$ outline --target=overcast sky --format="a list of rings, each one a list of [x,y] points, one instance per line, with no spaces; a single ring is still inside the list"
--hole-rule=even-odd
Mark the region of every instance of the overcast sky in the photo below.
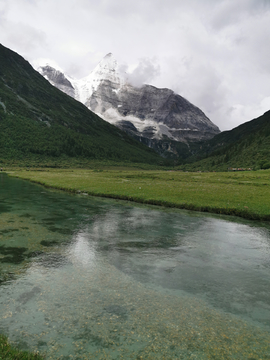
[[[17,52],[34,65],[41,59],[46,59],[53,64],[55,63],[73,78],[85,77],[107,53],[112,52],[119,64],[123,64],[127,68],[136,84],[148,83],[158,87],[169,87],[203,110],[208,117],[223,130],[230,129],[242,123],[261,115],[270,108],[270,0],[0,0],[0,42],[5,46]]]

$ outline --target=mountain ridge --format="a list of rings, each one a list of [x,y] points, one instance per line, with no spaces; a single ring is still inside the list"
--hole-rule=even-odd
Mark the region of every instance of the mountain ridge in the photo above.
[[[0,163],[21,164],[39,166],[65,166],[69,167],[73,164],[86,164],[89,159],[153,164],[164,165],[168,161],[160,157],[152,150],[142,145],[144,140],[153,142],[155,147],[160,147],[160,152],[175,153],[174,165],[185,164],[180,168],[188,170],[226,170],[230,168],[270,168],[270,111],[231,130],[220,133],[209,140],[198,142],[190,142],[188,146],[184,143],[170,140],[161,142],[156,139],[141,138],[141,144],[116,127],[103,120],[82,104],[50,84],[44,77],[34,70],[28,62],[16,53],[0,45]],[[133,132],[132,124],[127,122],[124,126],[129,126]],[[151,132],[151,128],[144,130]]]
[[[182,97],[171,90],[166,88],[160,89],[151,85],[144,84],[140,87],[136,87],[131,85],[128,79],[128,74],[124,74],[119,68],[118,64],[110,52],[101,61],[91,73],[86,77],[79,80],[73,79],[62,72],[62,82],[59,81],[60,75],[60,71],[56,74],[50,65],[39,67],[38,71],[55,86],[83,103],[90,109],[107,121],[115,125],[141,140],[142,138],[160,140],[168,140],[185,142],[199,140],[209,139],[220,132],[217,126],[211,122],[201,110]],[[64,82],[65,78],[70,84]]]

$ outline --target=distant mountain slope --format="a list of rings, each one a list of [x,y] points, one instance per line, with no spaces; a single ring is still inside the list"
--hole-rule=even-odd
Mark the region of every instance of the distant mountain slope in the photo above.
[[[132,86],[129,82],[127,76],[122,74],[115,59],[112,54],[108,54],[88,76],[80,80],[76,80],[48,65],[39,68],[38,71],[55,86],[69,95],[80,101],[97,114],[109,122],[117,126],[138,139],[150,146],[162,140],[178,141],[186,143],[189,141],[209,139],[220,132],[217,126],[212,123],[201,110],[179,95],[168,89],[161,89],[148,85],[144,85],[141,87]]]
[[[189,162],[201,160],[200,162],[205,168],[212,169],[243,168],[250,167],[254,169],[263,168],[270,168],[270,110],[263,115],[256,119],[247,122],[229,131],[225,131],[217,135],[212,139],[207,141],[194,144],[193,150],[193,156],[189,158]]]
[[[127,160],[125,161],[157,163],[161,158],[152,150],[141,144],[119,129],[100,118],[79,102],[55,88],[36,71],[21,56],[0,44],[0,159],[18,159],[35,158],[43,161],[47,156],[57,158],[62,156],[98,159]]]

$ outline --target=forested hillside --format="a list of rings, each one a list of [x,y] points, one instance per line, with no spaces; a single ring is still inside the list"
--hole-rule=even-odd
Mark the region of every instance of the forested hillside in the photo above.
[[[10,162],[15,163],[26,163],[38,165],[63,162],[67,164],[75,159],[91,159],[138,162],[156,164],[164,161],[154,151],[141,144],[116,127],[106,122],[90,111],[83,105],[54,87],[37,72],[33,69],[29,63],[16,53],[0,45],[0,163]]]
[[[193,144],[193,155],[188,160],[187,168],[191,169],[200,168],[203,170],[226,170],[229,168],[241,168],[264,169],[270,168],[270,110],[263,115],[256,119],[247,122],[229,131],[225,131],[217,135],[209,141]]]

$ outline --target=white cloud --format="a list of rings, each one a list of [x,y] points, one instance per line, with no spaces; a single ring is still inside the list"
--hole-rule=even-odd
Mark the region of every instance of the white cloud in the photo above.
[[[260,115],[268,109],[270,92],[270,48],[269,44],[270,32],[270,0],[264,0],[128,0],[56,0],[11,0],[0,0],[0,40],[2,44],[18,52],[32,62],[40,58],[51,58],[70,75],[79,78],[87,75],[108,52],[112,52],[119,63],[127,64],[128,71],[133,82],[138,85],[147,82],[159,87],[170,87],[202,109],[210,119],[223,130],[231,128]]]
[[[143,85],[144,84],[148,84],[152,82],[160,73],[160,66],[156,63],[155,59],[143,58],[142,57],[136,67],[130,71],[127,70],[127,77],[129,82],[134,86],[139,87]]]

